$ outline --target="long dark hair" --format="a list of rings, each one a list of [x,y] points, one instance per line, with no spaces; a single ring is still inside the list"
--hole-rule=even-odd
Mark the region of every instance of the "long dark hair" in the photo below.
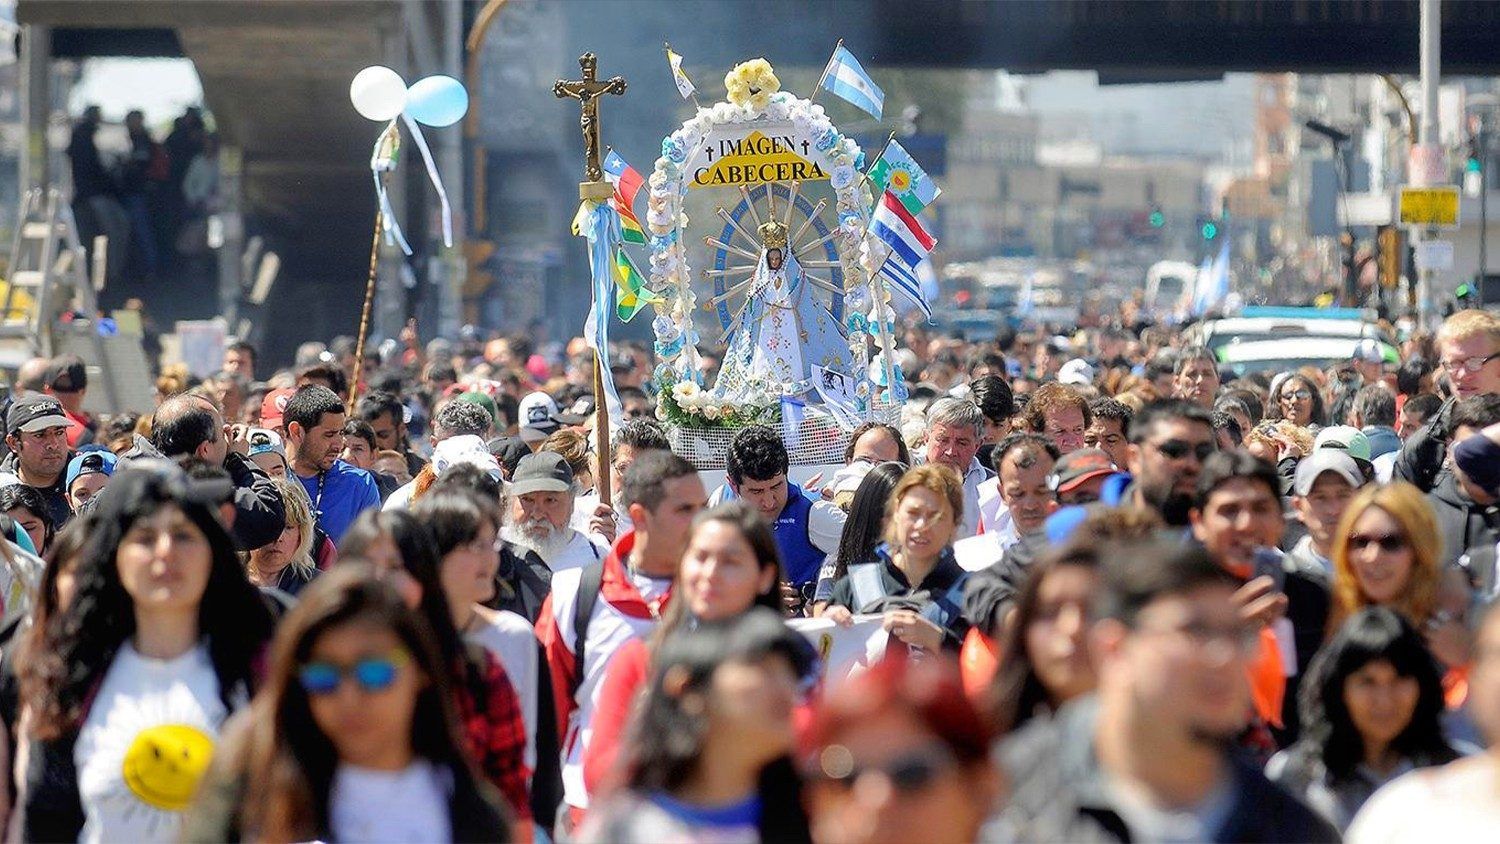
[[[834,580],[845,576],[849,566],[873,559],[875,548],[883,541],[886,522],[886,508],[890,495],[899,480],[909,467],[905,464],[893,461],[877,465],[868,472],[856,490],[841,534],[835,565]]]
[[[780,592],[780,584],[784,577],[784,569],[774,535],[758,511],[741,500],[735,499],[697,513],[692,524],[692,533],[696,533],[704,524],[714,522],[730,526],[737,530],[749,545],[762,570],[772,568],[778,572],[769,591],[757,594],[750,607],[764,607],[778,614],[785,614]],[[686,601],[674,599],[650,641],[653,651],[670,634],[690,619]]]
[[[57,526],[42,496],[35,488],[22,484],[13,484],[0,489],[0,514],[12,509],[24,508],[43,523],[43,541],[41,547],[34,549],[38,555],[43,554],[55,539]]]
[[[1399,676],[1416,679],[1420,693],[1410,722],[1392,742],[1392,749],[1418,767],[1447,763],[1459,755],[1444,737],[1440,721],[1445,705],[1438,665],[1418,631],[1397,610],[1377,605],[1351,615],[1313,659],[1300,691],[1299,704],[1304,733],[1299,743],[1303,751],[1318,756],[1334,781],[1351,779],[1364,757],[1364,743],[1345,705],[1344,690],[1347,679],[1368,664],[1379,661],[1389,662]]]
[[[1021,727],[1040,710],[1051,708],[1051,696],[1036,673],[1026,645],[1026,630],[1039,619],[1041,586],[1050,574],[1064,567],[1076,567],[1097,571],[1100,564],[1094,544],[1076,542],[1052,552],[1035,566],[1029,574],[1017,598],[1015,614],[1005,637],[998,660],[1000,667],[986,693],[985,707],[991,724],[997,735],[1005,735]]]
[[[1294,371],[1276,383],[1274,390],[1267,400],[1264,420],[1271,421],[1287,418],[1280,399],[1294,380],[1306,387],[1311,395],[1311,401],[1309,425],[1320,426],[1328,424],[1326,407],[1321,391],[1316,383],[1303,373]]]
[[[626,786],[638,793],[672,792],[684,785],[701,764],[710,723],[707,709],[685,707],[686,691],[706,691],[717,668],[728,662],[749,661],[771,654],[784,655],[800,674],[816,660],[809,643],[784,625],[780,613],[752,607],[748,612],[729,620],[680,629],[663,641],[655,656],[644,704],[634,719],[626,741]],[[761,800],[760,841],[809,842],[808,820],[801,799],[801,779],[790,756],[772,760],[760,772],[756,791]],[[682,695],[667,692],[667,675],[685,670],[688,679]]]
[[[239,760],[247,788],[241,811],[241,837],[280,841],[330,839],[329,798],[339,760],[336,749],[314,720],[307,693],[296,676],[321,636],[338,627],[362,623],[387,629],[399,639],[424,679],[412,716],[411,735],[413,753],[450,771],[453,804],[462,808],[477,825],[490,829],[498,841],[507,837],[508,825],[500,803],[474,769],[464,748],[452,702],[449,674],[430,630],[389,586],[376,580],[367,564],[343,564],[310,584],[283,622],[273,646],[271,668],[264,688],[254,703],[244,750]]]
[[[443,564],[431,526],[410,510],[393,510],[356,520],[344,538],[344,547],[341,552],[356,555],[380,537],[380,532],[388,532],[401,556],[401,564],[422,589],[422,603],[416,604],[438,644],[438,651],[452,668],[464,672],[459,677],[474,696],[483,701],[485,684],[483,670],[453,624],[453,614],[439,573]]]
[[[117,474],[99,497],[97,521],[76,569],[76,593],[70,605],[47,620],[32,656],[23,668],[23,691],[35,717],[36,736],[53,739],[81,726],[88,700],[122,646],[137,630],[132,598],[122,584],[116,558],[120,544],[133,525],[167,507],[177,507],[205,535],[211,550],[210,574],[198,608],[199,636],[206,639],[225,709],[235,709],[231,701],[238,690],[253,692],[256,682],[253,665],[272,635],[273,619],[258,589],[248,582],[232,540],[207,503],[179,469],[164,464],[129,468]]]

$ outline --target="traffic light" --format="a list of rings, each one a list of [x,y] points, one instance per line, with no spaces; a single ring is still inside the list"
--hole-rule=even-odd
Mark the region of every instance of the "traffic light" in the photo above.
[[[1200,224],[1199,228],[1202,239],[1206,242],[1212,242],[1220,235],[1221,231],[1220,223],[1217,219],[1211,218],[1200,218]]]
[[[1165,216],[1159,206],[1153,206],[1149,214],[1148,221],[1151,228],[1160,229],[1164,227],[1166,221]]]
[[[1403,249],[1401,232],[1394,226],[1380,226],[1377,230],[1378,262],[1379,283],[1384,288],[1393,289],[1399,286],[1401,276],[1404,250]]]
[[[1457,300],[1461,303],[1475,294],[1475,289],[1470,283],[1461,283],[1456,287],[1454,295]]]

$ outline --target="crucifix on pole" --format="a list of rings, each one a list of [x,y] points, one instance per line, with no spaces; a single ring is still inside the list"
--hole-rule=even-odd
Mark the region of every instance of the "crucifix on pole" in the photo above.
[[[602,167],[599,110],[599,99],[606,94],[623,95],[627,86],[626,79],[618,76],[605,80],[598,80],[596,55],[589,51],[580,57],[581,80],[557,80],[553,88],[555,97],[577,99],[581,105],[580,126],[584,140],[585,158],[584,180],[579,185],[579,197],[585,202],[604,202],[613,194],[613,186],[605,180]],[[604,386],[604,372],[602,357],[608,349],[596,348],[594,357],[595,451],[599,458],[595,474],[600,503],[606,507],[612,505],[609,473],[611,464],[609,434],[609,412]]]

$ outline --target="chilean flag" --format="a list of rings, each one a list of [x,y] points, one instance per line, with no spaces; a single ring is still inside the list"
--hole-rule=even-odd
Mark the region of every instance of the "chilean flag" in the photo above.
[[[920,224],[893,193],[887,190],[883,194],[880,202],[871,219],[870,231],[893,249],[893,257],[898,257],[909,268],[915,268],[935,246],[936,240],[924,230]]]

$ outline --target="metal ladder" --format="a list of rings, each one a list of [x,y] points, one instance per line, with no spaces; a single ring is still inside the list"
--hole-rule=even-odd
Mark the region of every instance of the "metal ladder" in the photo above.
[[[78,342],[66,343],[59,330],[59,316],[72,309],[86,317],[85,328],[77,327],[66,333],[76,340],[87,334],[82,355],[100,377],[90,379],[102,388],[106,401],[114,405],[119,391],[105,344],[95,325],[99,316],[95,290],[89,280],[86,256],[70,204],[58,189],[31,188],[23,197],[10,256],[10,268],[0,312],[0,340],[24,340],[36,356],[51,357],[62,351],[77,351]]]

